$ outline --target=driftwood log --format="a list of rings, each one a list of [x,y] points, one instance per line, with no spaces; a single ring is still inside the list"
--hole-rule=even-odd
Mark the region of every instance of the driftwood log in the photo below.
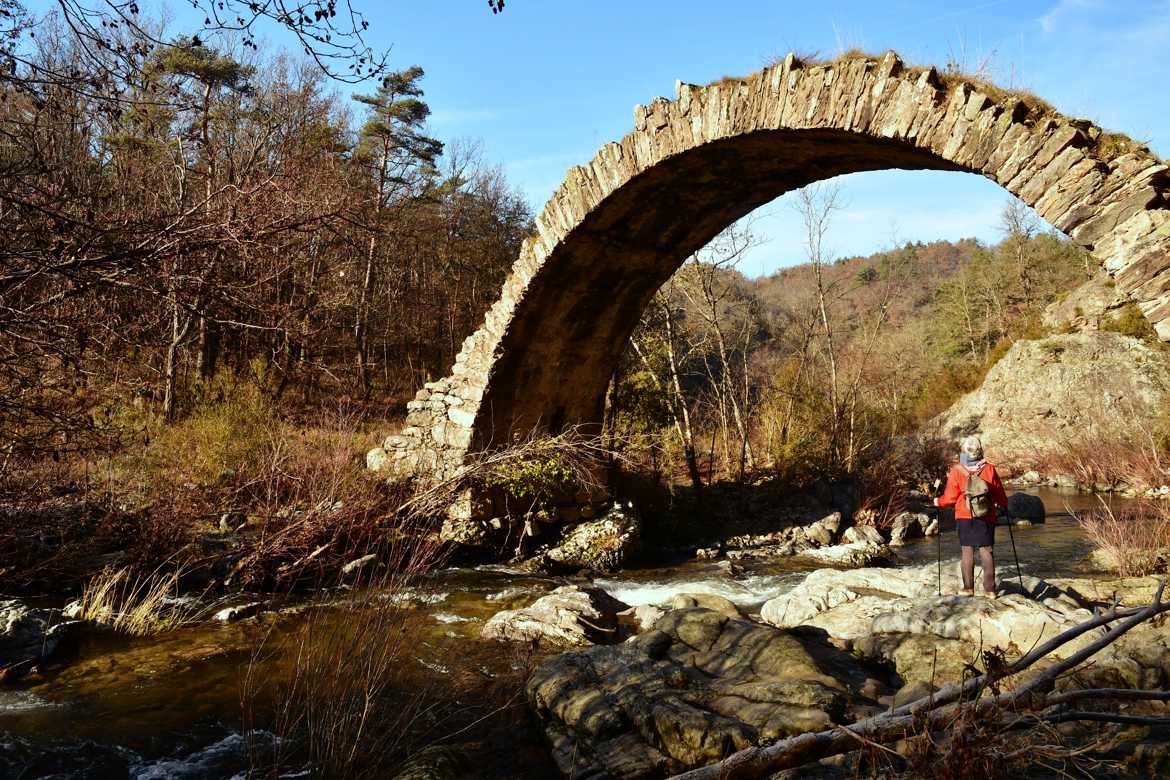
[[[735,778],[756,778],[855,750],[864,745],[884,745],[941,728],[953,721],[961,707],[976,717],[1009,715],[1021,723],[1088,721],[1149,725],[1170,725],[1170,718],[1141,716],[1066,709],[1071,702],[1123,700],[1170,701],[1170,692],[1158,690],[1088,689],[1053,692],[1057,679],[1073,670],[1137,626],[1169,610],[1170,604],[1162,599],[1166,581],[1161,583],[1151,604],[1141,608],[1119,609],[1116,601],[1111,608],[1052,638],[1001,669],[988,671],[961,684],[950,684],[937,692],[881,714],[843,726],[795,735],[772,744],[744,749],[715,764],[691,770],[675,776],[675,780],[728,780]],[[1110,625],[1100,637],[1076,652],[1012,686],[1000,686],[1082,634]]]

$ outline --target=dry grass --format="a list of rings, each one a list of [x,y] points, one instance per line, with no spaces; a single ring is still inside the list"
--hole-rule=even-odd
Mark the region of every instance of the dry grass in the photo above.
[[[515,510],[522,513],[542,502],[571,497],[578,493],[605,494],[604,477],[611,465],[630,465],[630,461],[618,451],[606,447],[599,438],[582,434],[578,428],[571,428],[555,436],[536,431],[518,437],[507,447],[469,454],[462,468],[450,477],[419,485],[415,493],[401,506],[400,511],[418,516],[439,517],[468,490],[504,490],[515,503]]]
[[[275,776],[308,763],[315,776],[344,778],[381,777],[400,749],[406,734],[423,710],[423,696],[392,696],[400,679],[401,666],[408,661],[413,638],[409,610],[390,603],[379,604],[368,601],[320,611],[307,619],[293,634],[287,657],[273,664],[258,655],[247,671],[241,697],[250,734],[256,732],[258,713],[271,708],[271,731],[278,739],[250,746],[250,762],[255,776]],[[274,664],[282,673],[271,675]]]
[[[90,580],[83,590],[75,617],[130,636],[146,636],[163,633],[194,623],[202,617],[204,610],[195,605],[175,601],[179,594],[179,582],[183,574],[182,567],[166,572],[158,571],[145,575],[136,575],[128,568],[106,569]]]
[[[1124,487],[1140,491],[1158,488],[1170,483],[1170,460],[1165,449],[1164,435],[1158,430],[1138,426],[1134,431],[1114,433],[1108,436],[1088,434],[1066,439],[1055,449],[1038,459],[1036,467],[1044,473],[1070,475],[1080,485],[1090,489],[1116,489]],[[1104,426],[1100,430],[1111,429]]]
[[[1096,511],[1079,513],[1077,517],[1078,522],[1096,549],[1121,576],[1140,576],[1170,573],[1170,506],[1164,501],[1142,501],[1133,509],[1117,513],[1102,502],[1102,508]]]

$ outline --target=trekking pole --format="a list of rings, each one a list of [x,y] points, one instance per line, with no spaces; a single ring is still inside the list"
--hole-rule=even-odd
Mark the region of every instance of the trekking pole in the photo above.
[[[1014,538],[1013,523],[1011,516],[1005,512],[1007,522],[1009,530],[1009,537],[1011,541],[1015,563],[1017,571],[1017,579],[1023,594],[1024,589],[1019,561]]]
[[[942,597],[941,578],[942,569],[941,564],[941,508],[935,505],[934,510],[936,529],[937,565],[938,596]],[[934,483],[932,492],[937,495],[941,480],[936,479]]]

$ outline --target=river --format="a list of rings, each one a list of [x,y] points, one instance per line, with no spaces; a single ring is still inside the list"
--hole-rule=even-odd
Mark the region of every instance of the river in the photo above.
[[[242,677],[250,664],[261,677],[277,673],[283,651],[305,614],[295,610],[263,619],[227,624],[203,624],[153,638],[87,637],[67,661],[30,685],[0,688],[0,777],[123,778],[184,778],[207,780],[237,776],[245,767],[241,712]],[[411,635],[403,660],[407,685],[421,689],[466,689],[471,697],[481,696],[485,681],[496,680],[513,687],[520,685],[526,661],[518,650],[478,640],[481,624],[498,610],[524,606],[547,591],[574,579],[531,576],[498,566],[438,570],[422,587],[394,596],[412,606]],[[714,593],[728,598],[749,613],[791,588],[816,566],[791,558],[772,563],[745,563],[732,575],[725,563],[686,561],[673,566],[628,570],[594,582],[630,605],[662,603],[677,593]],[[1039,577],[1092,576],[1085,559],[1090,547],[1069,512],[1099,506],[1098,497],[1042,487],[1027,491],[1041,495],[1049,512],[1046,523],[1013,530],[1021,572]],[[500,749],[501,764],[484,774],[499,776],[554,776],[550,762],[542,754],[537,735],[517,703],[504,730],[517,744]],[[898,550],[900,566],[934,561],[938,552],[935,539],[917,541]],[[1010,537],[1002,527],[997,542],[997,567],[1002,578],[1016,574]],[[954,566],[958,555],[957,539],[943,528],[942,549],[944,565]],[[1115,507],[1127,500],[1113,498]]]

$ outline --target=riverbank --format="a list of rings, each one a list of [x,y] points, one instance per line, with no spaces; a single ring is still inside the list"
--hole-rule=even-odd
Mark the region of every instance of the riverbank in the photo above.
[[[66,655],[16,686],[0,689],[0,727],[21,756],[41,752],[67,763],[67,755],[93,756],[130,751],[139,763],[182,760],[224,740],[235,746],[242,732],[241,691],[246,672],[278,678],[286,673],[311,616],[347,600],[369,603],[362,591],[332,590],[316,600],[293,599],[280,602],[252,593],[269,607],[255,615],[231,622],[203,623],[156,637],[130,638],[95,633],[82,638]],[[483,641],[482,627],[500,611],[524,608],[557,587],[574,584],[598,586],[629,607],[669,605],[680,593],[724,597],[746,615],[757,613],[766,602],[782,597],[824,564],[799,556],[741,558],[737,560],[690,560],[587,578],[539,575],[497,565],[440,569],[395,592],[397,626],[409,631],[410,642],[394,660],[403,674],[399,689],[448,692],[446,725],[430,724],[417,748],[447,736],[490,712],[491,729],[452,737],[457,744],[476,743],[465,750],[482,762],[498,761],[493,777],[557,776],[541,735],[519,695],[528,672],[551,648],[533,655],[526,646]],[[1096,499],[1071,492],[1039,491],[1049,507],[1047,522],[1014,531],[1025,577],[1108,577],[1094,570],[1087,557],[1091,546],[1066,510],[1075,510]],[[897,547],[897,569],[934,563],[937,550],[935,539],[926,539]],[[944,568],[953,569],[958,558],[953,533],[943,526]],[[1015,574],[1008,547],[1001,545],[998,564],[1004,580]],[[491,702],[473,712],[457,701]],[[210,778],[218,775],[194,773],[183,776]],[[496,738],[512,747],[502,750]],[[63,606],[42,601],[44,607]]]

